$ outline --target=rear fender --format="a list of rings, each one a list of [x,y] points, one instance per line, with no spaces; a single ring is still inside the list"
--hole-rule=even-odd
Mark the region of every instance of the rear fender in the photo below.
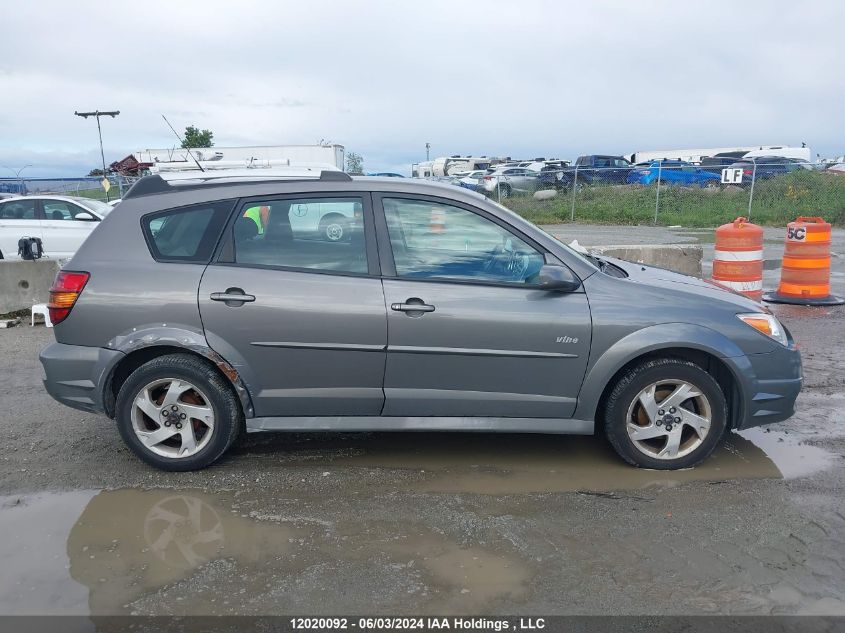
[[[226,359],[209,347],[203,332],[190,326],[178,324],[153,324],[134,328],[130,332],[116,336],[107,342],[106,347],[128,355],[143,349],[158,347],[167,347],[180,348],[198,354],[212,362],[230,382],[236,391],[246,417],[255,415],[250,395],[240,373]],[[115,367],[123,356],[119,356],[113,364],[107,368],[110,383]]]

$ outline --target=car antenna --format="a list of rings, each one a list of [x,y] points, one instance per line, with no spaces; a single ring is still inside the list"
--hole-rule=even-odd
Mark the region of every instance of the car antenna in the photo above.
[[[187,151],[189,155],[194,161],[201,172],[205,171],[202,167],[199,162],[188,147],[185,147],[185,143],[183,139],[179,135],[163,114],[162,113],[162,117],[173,132],[180,141],[182,145]]]

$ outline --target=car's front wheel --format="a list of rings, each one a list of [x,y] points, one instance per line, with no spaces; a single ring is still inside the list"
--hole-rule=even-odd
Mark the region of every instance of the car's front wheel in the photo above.
[[[213,463],[230,447],[237,437],[243,423],[243,415],[238,399],[231,386],[205,360],[186,354],[172,354],[153,359],[134,371],[120,388],[116,404],[116,420],[119,431],[125,443],[140,459],[160,469],[171,471],[183,471],[201,469]]]
[[[666,470],[692,467],[710,455],[721,439],[727,424],[727,407],[724,395],[717,381],[700,366],[684,360],[672,358],[662,358],[647,361],[627,371],[617,382],[605,403],[604,412],[605,433],[612,446],[621,457],[633,465],[640,467]]]

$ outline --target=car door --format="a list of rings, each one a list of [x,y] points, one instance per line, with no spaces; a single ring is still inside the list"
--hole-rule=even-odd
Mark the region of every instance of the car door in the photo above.
[[[520,168],[514,176],[515,185],[515,189],[525,192],[533,191],[537,189],[538,179],[538,174],[530,169]]]
[[[480,208],[433,197],[380,194],[375,196],[385,298],[387,305],[388,337],[384,416],[472,416],[564,418],[572,416],[588,358],[592,322],[585,294],[543,291],[531,283],[548,254]]]
[[[69,258],[75,253],[97,225],[99,220],[90,210],[67,200],[45,199],[41,201],[44,218],[42,222],[43,243],[45,254],[55,258]],[[90,219],[76,219],[76,215],[85,213]]]
[[[678,185],[682,180],[683,176],[680,163],[668,161],[663,163],[660,169],[661,173],[660,175],[662,183],[668,185]]]
[[[0,202],[0,259],[16,259],[18,255],[18,241],[23,237],[35,237],[42,238],[42,230],[40,216],[40,211],[37,200],[21,198]]]
[[[199,289],[200,311],[208,344],[236,367],[249,389],[257,416],[330,416],[379,415],[383,405],[383,383],[387,337],[386,311],[378,264],[369,195],[351,194],[272,196],[242,202],[226,232],[220,256],[205,271]],[[344,239],[327,239],[315,232],[313,223],[301,223],[296,215],[326,207],[349,219]],[[256,207],[266,207],[266,225],[261,233],[247,211]]]

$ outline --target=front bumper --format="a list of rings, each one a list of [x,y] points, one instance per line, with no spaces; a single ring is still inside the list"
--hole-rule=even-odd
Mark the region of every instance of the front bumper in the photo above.
[[[57,401],[72,408],[92,412],[104,412],[103,393],[105,379],[114,365],[124,354],[118,351],[95,347],[80,346],[52,343],[43,350],[39,356],[45,373],[44,385],[48,393]]]
[[[743,429],[786,420],[794,414],[796,399],[801,390],[803,382],[802,367],[800,353],[794,346],[780,348],[768,353],[754,354],[739,358],[729,359],[736,363],[747,364],[742,371],[743,392],[742,403],[736,413],[734,428]]]

